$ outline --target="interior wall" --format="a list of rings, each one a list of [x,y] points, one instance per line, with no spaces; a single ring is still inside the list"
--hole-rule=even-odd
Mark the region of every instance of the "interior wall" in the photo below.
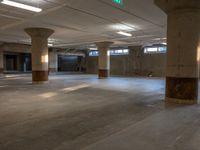
[[[134,75],[145,76],[163,77],[165,76],[166,62],[166,53],[148,54],[144,54],[143,50],[141,46],[135,46],[133,47],[129,47],[129,55],[110,56],[110,71],[111,75],[130,76],[136,76]],[[87,56],[86,59],[87,69],[87,73],[93,74],[97,74],[98,72],[98,57],[93,57]]]
[[[9,52],[4,52],[4,71],[12,71],[10,72],[14,71],[21,72],[31,71],[31,54],[27,53],[23,53]]]
[[[5,62],[6,66],[5,64],[5,70],[8,71],[18,71],[18,66],[19,68],[18,63],[18,59],[17,55],[5,55],[6,61],[5,60],[6,64]]]
[[[4,43],[1,47],[2,50],[8,52],[23,53],[31,53],[31,46],[29,45],[24,44],[10,43]]]
[[[66,55],[58,55],[58,71],[62,71],[60,72],[64,71],[71,72],[81,72],[82,70],[82,61],[83,57],[82,56]]]
[[[156,77],[165,77],[166,67],[166,53],[161,53],[157,54],[149,54],[143,55],[141,60],[142,62],[142,70],[145,76],[146,75],[148,74]]]

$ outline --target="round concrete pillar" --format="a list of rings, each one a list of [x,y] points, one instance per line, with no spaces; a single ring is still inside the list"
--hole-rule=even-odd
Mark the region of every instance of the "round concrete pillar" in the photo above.
[[[110,71],[110,60],[109,47],[114,43],[112,42],[100,42],[96,43],[97,46],[99,51],[98,64],[98,75],[101,80],[101,78],[105,78],[109,77]]]
[[[167,55],[167,59],[166,82],[166,102],[172,103],[185,104],[196,104],[198,99],[198,79],[199,73],[198,66],[199,62],[199,57],[198,52],[199,54],[200,32],[200,0],[178,0],[180,1],[173,0],[169,1],[163,0],[155,0],[156,4],[167,13],[168,17],[167,28],[167,42],[168,46]]]
[[[48,37],[53,34],[54,31],[50,29],[42,28],[28,28],[24,30],[29,36],[30,34],[32,44],[31,48],[32,56],[32,79],[33,83],[42,83],[48,81]]]
[[[53,73],[54,75],[57,71],[58,65],[58,57],[56,51],[52,49],[50,49],[49,54],[49,73]]]

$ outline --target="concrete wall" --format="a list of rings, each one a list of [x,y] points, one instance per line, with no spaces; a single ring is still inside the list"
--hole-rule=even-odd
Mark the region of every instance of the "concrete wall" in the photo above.
[[[145,54],[144,55],[143,50],[140,46],[137,46],[133,47],[129,47],[129,55],[115,56],[111,56],[111,60],[110,65],[111,63],[110,69],[111,75],[130,76],[140,75],[141,76],[147,76],[151,75],[157,77],[164,77],[165,75],[166,61],[166,54],[164,53],[150,54]],[[87,69],[87,73],[96,74],[97,74],[98,64],[98,57],[91,57],[87,56],[86,59]]]
[[[4,58],[4,64],[3,62],[4,68],[4,72],[18,71],[20,72],[25,71],[31,71],[32,66],[31,65],[31,47],[30,45],[14,43],[4,43],[0,45],[0,51],[3,52]],[[85,59],[85,51],[81,50],[70,50],[66,51],[65,49],[55,48],[49,48],[49,55],[52,50],[57,51],[55,52],[59,55],[63,55],[63,57],[68,56],[72,56],[76,57],[76,61],[72,62],[69,58],[67,61],[62,61],[60,67],[61,67],[61,71],[75,71],[73,70],[85,72],[86,68]],[[51,61],[51,59],[48,60]],[[29,58],[30,56],[30,60]]]
[[[24,44],[10,43],[4,43],[4,44],[0,46],[0,49],[7,52],[11,52],[22,53],[31,53],[31,46],[29,45]]]
[[[148,73],[151,73],[152,71],[152,75],[158,77],[165,77],[166,67],[166,55],[165,53],[161,53],[159,54],[144,54],[141,59],[143,61],[142,64],[142,70],[144,74],[144,75]]]
[[[165,53],[153,54],[144,54],[142,49],[141,46],[132,46],[134,47],[129,47],[130,53],[129,55],[117,56],[111,56],[111,65],[110,67],[111,71],[111,75],[128,76],[136,76],[134,75],[146,76],[151,75],[156,77],[160,77],[165,76],[166,60],[166,54]],[[84,58],[85,54],[83,51],[70,51],[69,54],[77,54],[77,56],[83,56],[83,60],[82,58],[80,63],[79,61],[79,66],[81,66],[79,71],[87,71],[87,73],[96,74],[97,74],[98,70],[98,57],[91,57],[87,56],[85,57]],[[30,53],[30,47],[29,45],[10,43],[6,43],[2,45],[1,45],[0,49],[7,53],[11,52],[20,53]],[[21,64],[20,66],[18,61],[18,65],[17,70],[20,71],[22,70]],[[62,54],[66,56],[66,53]],[[5,66],[5,61],[4,64]]]
[[[4,52],[4,72],[11,71],[15,71],[19,72],[26,71],[31,71],[31,55],[28,53],[24,53],[8,52]]]
[[[81,56],[65,55],[58,55],[58,71],[64,72],[62,71],[76,72],[81,71],[81,61],[82,57]]]

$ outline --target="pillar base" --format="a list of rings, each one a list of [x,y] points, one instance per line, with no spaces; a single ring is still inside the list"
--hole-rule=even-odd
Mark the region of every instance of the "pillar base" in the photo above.
[[[43,84],[50,83],[48,81],[32,81],[32,84]]]
[[[182,104],[189,104],[187,105],[193,104],[197,104],[198,98],[198,78],[189,78],[171,77],[166,77],[166,96],[165,100],[167,103]]]
[[[109,70],[106,70],[100,69],[98,73],[100,79],[108,78],[109,76]]]
[[[56,73],[57,71],[57,69],[55,68],[49,68],[49,73]]]
[[[0,68],[0,74],[3,74],[4,70],[3,68]]]
[[[35,83],[44,83],[48,81],[48,71],[32,71],[32,82]]]
[[[189,105],[193,105],[198,103],[198,101],[197,100],[185,99],[181,99],[171,98],[165,97],[165,101],[166,103],[175,104]]]
[[[188,78],[172,77],[166,77],[166,97],[168,97],[178,99],[198,99],[198,78]]]

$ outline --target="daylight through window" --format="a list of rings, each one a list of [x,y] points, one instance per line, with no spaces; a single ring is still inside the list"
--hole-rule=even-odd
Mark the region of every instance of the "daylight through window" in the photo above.
[[[129,49],[117,49],[115,50],[109,50],[111,56],[112,55],[128,55],[129,53]],[[93,50],[89,52],[89,56],[98,56],[99,54],[100,53],[96,50]]]

